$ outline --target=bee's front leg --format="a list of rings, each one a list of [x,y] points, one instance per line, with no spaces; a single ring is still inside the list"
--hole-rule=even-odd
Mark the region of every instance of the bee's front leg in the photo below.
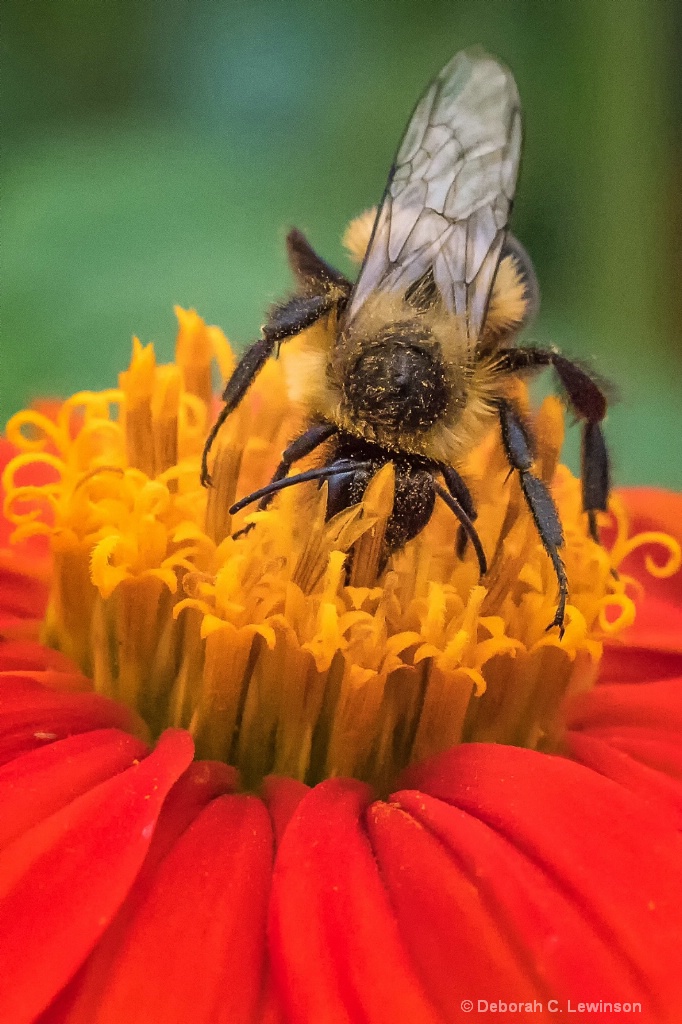
[[[222,397],[224,405],[206,440],[201,462],[201,482],[204,487],[210,485],[211,479],[208,469],[208,455],[218,432],[229,415],[239,404],[267,360],[278,348],[280,343],[296,335],[328,314],[337,303],[337,299],[329,293],[295,296],[287,302],[274,306],[271,310],[267,322],[262,329],[262,337],[244,352],[225,387]]]
[[[325,422],[312,425],[301,435],[288,445],[282,454],[281,460],[268,486],[272,487],[286,477],[293,464],[312,453],[316,448],[338,431],[337,425]],[[258,506],[259,511],[265,510],[269,505],[277,492],[273,489],[265,493],[260,499]],[[254,524],[250,523],[233,535],[235,539],[248,533]],[[248,503],[250,496],[243,500]]]
[[[503,445],[511,467],[519,472],[521,487],[543,544],[552,562],[559,584],[559,599],[555,617],[546,629],[558,627],[562,638],[564,632],[565,609],[568,595],[568,583],[565,569],[558,550],[564,543],[562,527],[554,501],[545,483],[530,471],[533,459],[531,443],[527,428],[518,413],[509,402],[502,400],[499,404],[500,419]]]

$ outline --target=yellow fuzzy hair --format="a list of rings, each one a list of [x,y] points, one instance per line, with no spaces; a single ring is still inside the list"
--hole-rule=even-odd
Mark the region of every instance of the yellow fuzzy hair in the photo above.
[[[423,432],[390,431],[351,417],[343,403],[343,381],[368,342],[390,324],[414,318],[414,311],[399,294],[378,293],[368,298],[350,332],[337,338],[337,324],[335,315],[303,332],[282,351],[288,395],[308,417],[321,417],[349,433],[377,443],[390,450],[412,453],[453,464],[460,463],[496,421],[494,400],[508,392],[509,380],[495,371],[495,350],[502,339],[522,323],[528,306],[525,287],[520,271],[511,255],[501,261],[495,279],[484,330],[479,341],[479,351],[486,353],[485,357],[471,360],[463,324],[460,319],[439,309],[423,315],[443,355],[451,397],[447,408],[438,423]],[[344,244],[357,262],[361,262],[368,245],[377,209],[371,209],[352,221],[344,237]]]
[[[443,355],[451,397],[448,406],[439,422],[429,429],[421,432],[392,431],[356,419],[350,415],[343,402],[343,381],[369,338],[375,336],[389,324],[413,318],[414,312],[399,295],[378,294],[369,298],[362,311],[360,321],[349,336],[343,335],[336,341],[335,323],[319,324],[304,332],[282,351],[287,388],[291,399],[302,407],[308,417],[321,417],[349,433],[377,443],[390,450],[407,452],[450,463],[460,462],[496,420],[492,400],[501,394],[502,379],[493,370],[494,360],[478,361],[472,364],[462,358],[466,350],[464,330],[461,321],[443,312],[428,314],[428,324]]]
[[[493,341],[514,330],[522,323],[527,312],[528,298],[522,275],[513,256],[507,256],[500,262],[494,282],[484,329],[480,342],[480,347],[485,350],[489,349]],[[343,237],[343,244],[353,261],[358,264],[362,263],[370,240],[377,213],[377,207],[372,207],[351,221]]]
[[[345,231],[342,242],[354,262],[360,264],[364,258],[370,239],[377,212],[376,206],[365,211],[360,215],[352,220]]]
[[[504,336],[518,328],[522,323],[527,312],[528,298],[522,275],[514,258],[510,254],[500,262],[494,282],[484,327],[479,343],[479,348],[485,351],[489,350]]]

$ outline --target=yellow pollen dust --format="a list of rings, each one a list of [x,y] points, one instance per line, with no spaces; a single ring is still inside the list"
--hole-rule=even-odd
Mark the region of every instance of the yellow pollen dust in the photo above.
[[[557,461],[563,438],[563,410],[557,399],[547,399],[533,420],[538,440],[536,471],[552,488],[563,523],[570,594],[564,638],[545,630],[557,607],[556,579],[518,485],[494,432],[461,469],[474,495],[489,572],[481,581],[471,545],[461,560],[455,555],[455,524],[449,510],[437,507],[429,526],[377,575],[381,542],[393,501],[393,469],[387,465],[371,482],[362,503],[325,522],[326,487],[312,482],[284,490],[268,510],[229,517],[230,504],[268,481],[285,446],[303,427],[302,415],[286,398],[282,365],[292,341],[262,371],[240,407],[227,421],[213,448],[213,488],[200,487],[200,458],[209,425],[218,408],[211,396],[212,364],[227,378],[236,362],[224,335],[191,311],[177,310],[179,327],[174,364],[158,366],[153,348],[134,341],[132,360],[115,390],[78,393],[63,403],[54,419],[28,409],[10,420],[6,435],[21,451],[4,470],[5,514],[15,526],[15,540],[41,533],[50,537],[54,570],[42,640],[74,658],[99,691],[139,711],[154,736],[167,726],[185,727],[195,736],[198,757],[223,759],[239,767],[245,787],[255,787],[268,772],[312,782],[344,774],[367,780],[385,792],[405,765],[462,742],[487,740],[553,750],[559,740],[559,707],[565,695],[593,685],[605,637],[632,623],[635,611],[628,580],[611,572],[640,539],[628,539],[624,510],[614,498],[618,537],[611,553],[589,539],[577,480]],[[679,566],[680,548],[662,534],[645,536],[669,549],[664,575]],[[27,468],[45,465],[52,482],[27,484]],[[246,522],[256,526],[244,535],[232,537]]]

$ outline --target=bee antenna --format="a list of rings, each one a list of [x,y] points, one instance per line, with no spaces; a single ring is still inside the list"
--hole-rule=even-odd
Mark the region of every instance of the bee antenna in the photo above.
[[[320,480],[337,475],[346,474],[359,470],[370,469],[374,466],[371,462],[356,462],[349,460],[345,462],[339,462],[334,465],[312,469],[281,480],[275,481],[243,498],[230,507],[229,514],[234,515],[248,505],[288,487],[301,483],[313,480]]]

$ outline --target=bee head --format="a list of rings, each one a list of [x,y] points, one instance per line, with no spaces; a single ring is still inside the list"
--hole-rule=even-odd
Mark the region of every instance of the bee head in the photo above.
[[[448,387],[441,348],[430,330],[422,324],[406,321],[391,324],[371,340],[363,344],[352,365],[348,366],[342,386],[345,404],[354,420],[363,421],[392,430],[421,431],[429,429],[443,413],[448,403]]]

